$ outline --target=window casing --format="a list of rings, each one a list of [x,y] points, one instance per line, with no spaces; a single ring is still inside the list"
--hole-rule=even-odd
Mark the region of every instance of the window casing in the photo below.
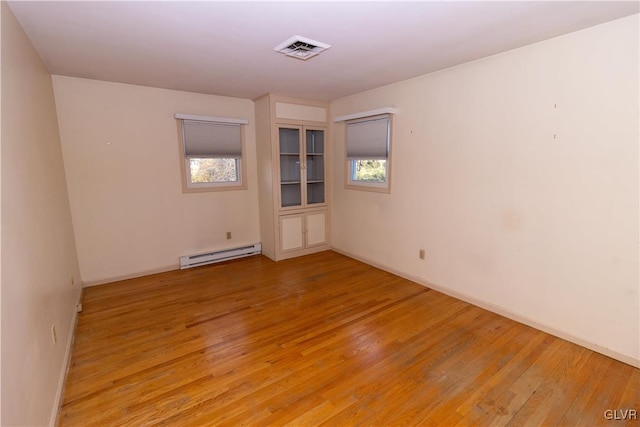
[[[348,121],[346,125],[346,188],[385,192],[390,192],[390,163],[391,141],[391,118],[390,114],[386,114]]]
[[[244,130],[242,125],[238,123],[215,121],[182,119],[180,128],[183,192],[229,190],[246,189],[244,174]]]

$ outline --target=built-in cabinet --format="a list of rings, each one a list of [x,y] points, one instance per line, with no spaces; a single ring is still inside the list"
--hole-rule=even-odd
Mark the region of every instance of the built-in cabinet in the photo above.
[[[328,105],[324,102],[269,95],[256,99],[256,141],[258,160],[262,253],[275,260],[279,260],[329,249],[328,233],[329,222],[327,192],[328,162],[327,150],[328,146]]]

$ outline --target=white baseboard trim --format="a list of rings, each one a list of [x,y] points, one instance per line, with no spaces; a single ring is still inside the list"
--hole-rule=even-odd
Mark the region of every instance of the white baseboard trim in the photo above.
[[[69,330],[68,337],[63,363],[64,369],[61,371],[58,383],[54,404],[50,418],[49,426],[54,427],[58,425],[60,412],[63,403],[64,391],[67,377],[71,361],[71,355],[78,318],[78,313],[76,309],[77,305],[82,302],[83,293],[82,286],[79,296],[79,298],[74,305],[70,331]]]
[[[466,294],[435,284],[426,281],[418,277],[410,275],[362,257],[350,253],[334,247],[331,247],[333,251],[375,267],[434,290],[484,309],[539,330],[607,356],[634,367],[640,368],[640,360],[599,345],[581,337],[566,332],[511,311],[502,307]]]
[[[109,283],[138,278],[150,275],[162,273],[170,271],[179,270],[180,268],[179,264],[175,264],[173,265],[167,266],[159,268],[136,273],[127,275],[117,276],[105,279],[84,282],[84,287],[88,287],[97,286]]]

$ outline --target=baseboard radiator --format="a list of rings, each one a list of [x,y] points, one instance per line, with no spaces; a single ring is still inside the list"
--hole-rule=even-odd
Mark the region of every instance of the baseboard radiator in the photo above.
[[[217,251],[180,257],[180,269],[184,269],[194,267],[240,258],[254,255],[261,254],[261,243],[257,243],[252,245]]]

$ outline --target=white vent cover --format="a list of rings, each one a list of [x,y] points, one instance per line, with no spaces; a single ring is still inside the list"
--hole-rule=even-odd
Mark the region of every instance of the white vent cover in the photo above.
[[[327,49],[331,47],[331,45],[300,36],[295,35],[273,49],[288,56],[303,60],[306,60],[315,56]]]

